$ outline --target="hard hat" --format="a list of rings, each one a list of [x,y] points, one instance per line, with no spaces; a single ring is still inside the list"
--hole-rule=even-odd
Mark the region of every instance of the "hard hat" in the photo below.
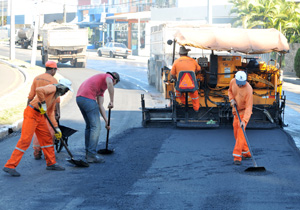
[[[63,78],[59,80],[59,83],[67,87],[68,87],[69,90],[73,92],[72,86],[71,88],[72,82],[71,81],[65,78]]]
[[[243,71],[238,71],[235,75],[236,83],[237,85],[242,86],[246,84],[247,76],[245,72]]]
[[[116,72],[108,72],[106,73],[110,74],[116,81],[117,84],[120,80],[120,77],[118,73]]]
[[[57,68],[57,63],[53,61],[47,61],[45,65],[45,67],[53,68]]]

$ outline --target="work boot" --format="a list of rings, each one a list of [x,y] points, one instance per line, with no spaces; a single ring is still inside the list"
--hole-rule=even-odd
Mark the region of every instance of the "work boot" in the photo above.
[[[236,165],[241,165],[241,161],[237,160],[235,160],[234,163]]]
[[[42,151],[40,149],[39,151],[37,150],[34,151],[34,156],[35,160],[40,160],[42,155]]]
[[[65,168],[61,166],[56,163],[52,165],[46,167],[47,170],[54,170],[61,171],[65,170]]]
[[[243,156],[242,159],[245,160],[251,159],[251,155],[249,156]]]
[[[101,157],[97,155],[87,155],[86,158],[87,162],[90,163],[104,163],[105,162],[104,158]]]
[[[18,177],[19,175],[20,177],[20,173],[17,172],[16,169],[15,169],[4,167],[3,170],[4,171],[7,173],[8,173],[12,176]]]

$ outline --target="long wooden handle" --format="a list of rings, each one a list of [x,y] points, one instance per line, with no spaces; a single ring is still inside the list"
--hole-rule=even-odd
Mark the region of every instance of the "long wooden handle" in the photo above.
[[[245,138],[250,152],[254,166],[255,167],[257,167],[256,161],[255,160],[252,154],[253,154],[251,148],[250,144],[248,139],[244,128],[241,124],[242,122],[236,106],[236,104],[234,104],[234,107],[236,111],[241,127],[243,131],[244,135]]]

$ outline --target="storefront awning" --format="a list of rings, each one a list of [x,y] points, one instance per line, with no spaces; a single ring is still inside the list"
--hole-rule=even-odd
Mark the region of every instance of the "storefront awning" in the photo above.
[[[76,23],[78,25],[82,28],[83,27],[88,27],[92,28],[99,27],[99,25],[103,25],[103,22],[101,22],[101,17],[103,14],[102,12],[102,14],[98,14],[96,20],[92,21],[89,21],[89,16],[88,16],[81,21]],[[112,13],[104,13],[105,16],[107,17],[113,15]],[[106,20],[106,23],[112,23],[112,21],[110,21]]]

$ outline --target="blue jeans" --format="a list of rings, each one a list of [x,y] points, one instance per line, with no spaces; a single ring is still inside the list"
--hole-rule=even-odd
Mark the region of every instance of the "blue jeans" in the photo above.
[[[99,107],[98,103],[94,100],[80,96],[76,97],[76,101],[86,123],[85,134],[85,148],[88,156],[89,155],[96,155],[97,153],[97,147],[99,139],[101,126],[100,118],[100,114]]]

